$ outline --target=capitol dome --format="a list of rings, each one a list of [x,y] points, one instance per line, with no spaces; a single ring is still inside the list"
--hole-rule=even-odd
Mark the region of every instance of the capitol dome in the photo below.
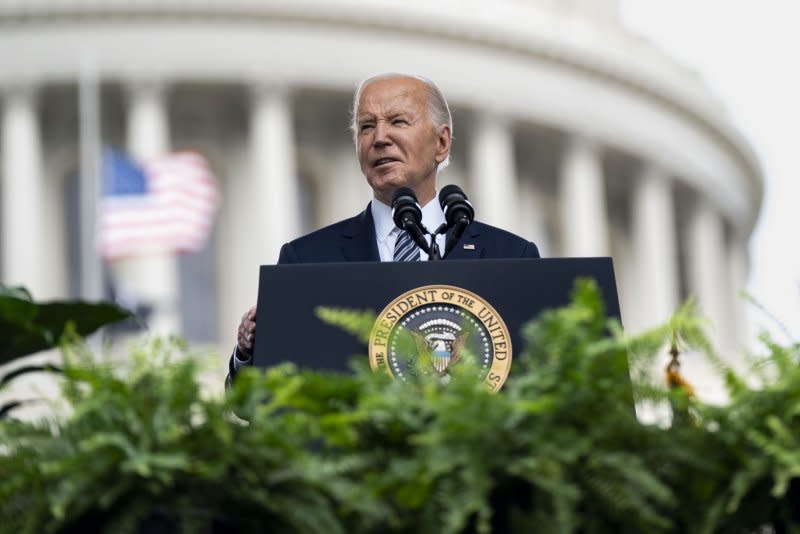
[[[209,246],[195,254],[119,262],[108,269],[108,286],[151,309],[151,323],[159,330],[178,330],[194,341],[231,346],[240,315],[255,302],[259,264],[275,263],[282,242],[362,210],[372,194],[360,173],[348,127],[352,92],[360,79],[382,72],[416,73],[439,84],[453,109],[455,139],[451,165],[439,176],[439,185],[457,183],[470,195],[480,220],[508,229],[538,243],[543,256],[613,256],[625,327],[633,332],[662,321],[686,298],[696,294],[703,312],[713,320],[715,340],[732,348],[744,343],[744,311],[736,293],[744,287],[748,268],[747,243],[762,204],[763,176],[750,145],[732,125],[721,104],[697,76],[621,25],[617,0],[137,0],[0,0],[1,179],[0,270],[4,284],[26,285],[38,299],[86,295],[99,288],[97,271],[81,260],[81,247],[91,246],[79,228],[86,192],[77,176],[92,161],[79,139],[92,134],[91,119],[96,118],[101,139],[142,159],[189,147],[207,156],[220,187],[222,202]],[[94,115],[85,108],[94,87],[99,97]]]

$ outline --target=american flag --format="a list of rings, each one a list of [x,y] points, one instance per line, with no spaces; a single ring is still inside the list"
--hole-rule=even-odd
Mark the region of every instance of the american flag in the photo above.
[[[98,219],[98,247],[103,258],[109,261],[154,253],[181,253],[202,250],[208,238],[219,201],[218,186],[206,159],[201,154],[191,151],[175,152],[147,162],[141,167],[120,151],[108,149],[104,152],[102,168],[103,190]]]

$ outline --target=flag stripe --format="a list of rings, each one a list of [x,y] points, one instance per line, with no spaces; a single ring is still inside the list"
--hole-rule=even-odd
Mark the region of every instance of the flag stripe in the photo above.
[[[140,167],[119,153],[111,153],[104,165],[106,191],[101,204],[98,226],[98,246],[104,258],[112,260],[130,256],[159,252],[170,253],[201,251],[210,235],[215,212],[219,203],[219,189],[206,159],[198,153],[185,151],[170,154],[152,161]]]

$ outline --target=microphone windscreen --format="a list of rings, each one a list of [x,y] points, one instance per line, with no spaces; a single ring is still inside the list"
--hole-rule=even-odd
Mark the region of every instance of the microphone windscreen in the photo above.
[[[392,205],[394,206],[397,202],[402,200],[405,201],[405,197],[409,197],[412,202],[417,203],[417,198],[414,192],[411,188],[407,187],[399,187],[394,193],[392,199]]]
[[[454,195],[457,195],[457,198],[462,198],[467,199],[466,195],[460,187],[451,183],[450,185],[447,185],[440,190],[438,197],[440,206],[445,209],[448,203],[448,198]]]
[[[404,230],[408,224],[420,225],[422,218],[421,208],[419,207],[416,196],[413,190],[407,187],[402,187],[397,189],[393,195],[392,204],[392,217],[395,225]]]
[[[447,185],[440,191],[439,198],[439,203],[444,213],[447,226],[451,227],[458,222],[462,224],[468,224],[472,222],[474,218],[474,210],[466,195],[461,188],[455,185]]]

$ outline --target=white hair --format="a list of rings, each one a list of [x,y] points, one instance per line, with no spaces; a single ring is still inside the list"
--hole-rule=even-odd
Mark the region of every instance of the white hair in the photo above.
[[[453,140],[453,125],[452,116],[447,102],[443,94],[433,81],[422,76],[397,73],[385,73],[370,77],[360,82],[354,94],[351,116],[350,128],[355,142],[358,134],[357,122],[358,108],[361,95],[365,87],[374,82],[391,79],[406,78],[416,79],[425,85],[427,100],[427,108],[430,120],[437,129],[447,124]],[[442,170],[450,163],[450,152],[447,156],[437,167],[437,171]]]

